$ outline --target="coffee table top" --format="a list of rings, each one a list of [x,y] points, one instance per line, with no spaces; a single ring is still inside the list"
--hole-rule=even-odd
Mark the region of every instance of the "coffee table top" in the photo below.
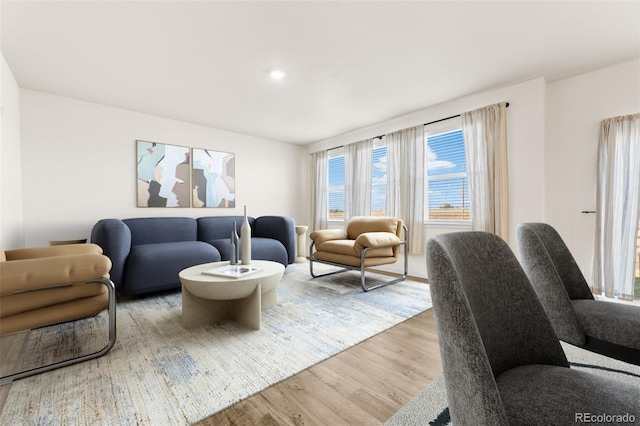
[[[183,270],[179,273],[179,277],[183,286],[191,293],[196,296],[209,299],[228,300],[246,297],[251,292],[255,289],[255,285],[260,282],[266,285],[265,281],[272,282],[274,285],[279,282],[284,272],[285,268],[281,263],[261,260],[252,260],[250,266],[260,268],[262,270],[238,278],[208,275],[201,273],[204,271],[215,268],[229,265],[228,261],[208,263],[194,266]]]

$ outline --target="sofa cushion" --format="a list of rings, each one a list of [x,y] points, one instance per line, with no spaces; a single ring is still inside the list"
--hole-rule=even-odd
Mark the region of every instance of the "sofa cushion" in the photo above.
[[[321,251],[338,254],[350,256],[359,256],[355,249],[355,240],[345,239],[339,240],[332,240],[326,241],[316,245],[317,251]]]
[[[284,247],[288,255],[288,264],[294,263],[297,255],[297,245],[296,241],[295,222],[292,217],[282,216],[261,216],[256,218],[252,227],[252,233],[253,237],[272,239],[279,241]]]
[[[281,263],[286,267],[288,264],[288,254],[283,244],[277,240],[266,238],[253,237],[251,240],[251,258],[257,260],[267,260]],[[230,239],[228,238],[209,240],[208,243],[215,247],[219,252],[222,260],[230,260]],[[241,252],[240,247],[237,252]],[[242,244],[240,240],[238,244]]]
[[[361,251],[367,248],[371,249],[367,252],[367,256],[377,257],[390,256],[394,256],[397,252],[396,248],[401,242],[399,238],[395,234],[387,232],[367,232],[359,235],[355,242],[355,251],[360,255]]]
[[[110,258],[112,262],[112,268],[110,272],[111,279],[116,285],[118,289],[118,283],[122,283],[126,260],[131,248],[131,230],[122,220],[116,219],[102,219],[95,224],[91,233],[91,242],[100,246],[103,250],[104,254]]]
[[[284,246],[280,241],[269,238],[254,237],[251,241],[251,246],[252,258],[258,260],[268,260],[281,263],[286,267],[289,264],[287,251]]]
[[[389,232],[398,235],[399,231],[399,219],[390,217],[358,216],[357,216],[350,219],[347,225],[346,231],[348,239],[356,239],[361,234],[367,232]]]
[[[196,220],[192,218],[176,217],[155,217],[153,218],[140,218],[126,219],[122,221],[129,227],[131,234],[131,246],[139,245],[172,242],[197,241],[197,225]]]
[[[124,278],[125,285],[124,292],[128,294],[138,294],[168,289],[177,288],[181,286],[178,274],[183,269],[199,264],[221,261],[220,254],[216,248],[204,242],[196,241],[177,242],[137,245],[132,247],[127,262]]]
[[[358,265],[362,250],[366,247],[362,243],[372,242],[365,239],[363,240],[334,240],[326,241],[320,244],[316,244],[316,249],[319,251],[331,253],[348,256],[355,256],[358,260]],[[394,257],[394,247],[383,247],[381,248],[373,248],[367,251],[366,256],[368,258],[381,257]],[[397,239],[394,234],[385,233],[386,235],[390,235]]]
[[[197,240],[202,241],[209,242],[214,240],[229,239],[233,229],[233,223],[236,222],[237,235],[241,235],[241,227],[245,216],[212,216],[210,217],[203,217],[196,219],[197,225]],[[253,226],[255,219],[251,217],[248,217],[248,221],[253,233]]]

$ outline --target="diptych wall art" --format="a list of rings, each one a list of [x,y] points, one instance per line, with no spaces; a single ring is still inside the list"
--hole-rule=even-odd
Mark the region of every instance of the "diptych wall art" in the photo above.
[[[137,207],[190,207],[190,151],[188,147],[137,140]]]
[[[211,150],[192,148],[193,165],[192,170],[192,184],[193,188],[192,201],[192,207],[213,207],[224,208],[235,207],[235,154],[231,153]]]
[[[207,207],[222,208],[235,207],[235,154],[226,152],[193,148],[147,141],[137,140],[137,207]]]

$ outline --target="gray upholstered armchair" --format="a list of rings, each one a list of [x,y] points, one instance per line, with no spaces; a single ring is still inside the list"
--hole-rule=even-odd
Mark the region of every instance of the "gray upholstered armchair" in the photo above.
[[[560,340],[582,348],[624,361],[640,365],[640,308],[636,306],[595,300],[582,273],[568,248],[556,230],[550,225],[543,223],[526,223],[517,226],[517,236],[523,267],[547,314]]]
[[[506,243],[494,234],[479,232],[461,232],[440,235],[430,239],[427,245],[427,265],[451,417],[455,425],[559,425],[574,424],[576,413],[640,413],[640,387],[570,368],[554,330],[516,257]]]

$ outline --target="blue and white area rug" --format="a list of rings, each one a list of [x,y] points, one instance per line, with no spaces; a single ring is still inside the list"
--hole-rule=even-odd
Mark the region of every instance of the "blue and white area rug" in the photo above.
[[[177,425],[194,423],[399,323],[431,307],[428,284],[406,281],[365,293],[359,287],[359,274],[350,272],[311,280],[307,264],[295,264],[288,267],[278,289],[278,304],[262,311],[262,330],[252,330],[229,321],[191,330],[181,328],[181,294],[177,292],[117,302],[117,343],[109,353],[101,358],[14,382],[11,386],[0,417],[0,424],[13,425],[53,424],[60,425],[134,424],[147,425]],[[102,343],[106,337],[106,313],[96,318],[30,332],[22,350],[23,365],[43,361],[52,353],[58,356],[72,351],[91,337]]]
[[[442,374],[431,383],[389,419],[384,426],[447,426],[452,425],[448,405],[444,378]],[[571,367],[580,370],[640,386],[640,366],[627,363],[585,350],[575,346],[560,342]]]

